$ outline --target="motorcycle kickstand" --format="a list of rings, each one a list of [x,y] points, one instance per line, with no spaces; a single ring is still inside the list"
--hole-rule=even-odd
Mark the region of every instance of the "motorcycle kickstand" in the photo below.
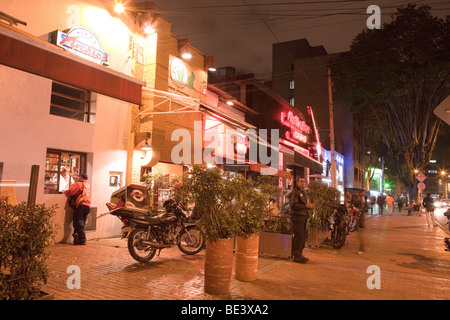
[[[159,258],[160,254],[160,253],[162,249],[159,249],[157,255]]]

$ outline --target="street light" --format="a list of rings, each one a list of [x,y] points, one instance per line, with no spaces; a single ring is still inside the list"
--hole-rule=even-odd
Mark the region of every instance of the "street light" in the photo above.
[[[127,15],[133,19],[135,23],[139,33],[146,35],[150,35],[156,32],[153,26],[154,18],[154,14],[161,10],[153,3],[148,1],[146,2],[136,3],[131,6],[118,2],[115,3],[114,7],[109,7],[111,8],[110,12],[114,15],[122,18]]]

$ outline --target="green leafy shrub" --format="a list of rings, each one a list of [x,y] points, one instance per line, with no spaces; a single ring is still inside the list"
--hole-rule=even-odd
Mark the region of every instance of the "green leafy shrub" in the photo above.
[[[316,227],[320,229],[326,229],[328,221],[333,211],[333,208],[338,205],[339,193],[337,189],[328,186],[322,183],[315,181],[311,181],[308,185],[307,194],[310,201],[315,204],[314,209],[310,210],[310,215],[308,219],[307,226],[310,227]]]
[[[202,229],[207,239],[212,241],[234,237],[238,231],[238,227],[235,213],[236,211],[233,201],[238,191],[236,184],[229,183],[232,178],[230,174],[222,171],[216,167],[211,168],[195,165],[190,171],[188,175],[185,179],[181,188],[188,202],[195,205],[193,215],[199,218],[198,224]]]
[[[0,200],[0,300],[30,300],[39,297],[40,292],[39,287],[41,282],[46,283],[47,279],[48,271],[46,264],[47,255],[46,248],[50,245],[55,233],[56,227],[53,221],[56,205],[48,208],[41,204],[35,205],[29,205],[24,202],[17,205],[9,205],[5,199]]]

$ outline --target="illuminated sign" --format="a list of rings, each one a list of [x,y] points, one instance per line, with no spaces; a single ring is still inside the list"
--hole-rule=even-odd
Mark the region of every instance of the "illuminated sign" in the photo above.
[[[245,155],[247,152],[249,145],[249,141],[247,137],[247,136],[237,133],[234,134],[235,141],[235,145],[236,151],[238,154]]]
[[[188,79],[188,71],[184,63],[181,59],[177,58],[173,58],[170,65],[170,76],[176,86],[180,87],[184,87],[187,83]]]
[[[287,113],[281,111],[281,123],[290,129],[286,131],[285,136],[287,140],[298,143],[299,142],[303,143],[307,143],[308,139],[308,135],[311,130],[309,126],[296,115],[295,115],[290,111]]]
[[[109,54],[103,52],[103,50],[99,40],[91,31],[81,26],[71,28],[67,34],[66,34],[58,30],[56,44],[61,47],[84,58],[85,58],[102,65],[109,65]]]

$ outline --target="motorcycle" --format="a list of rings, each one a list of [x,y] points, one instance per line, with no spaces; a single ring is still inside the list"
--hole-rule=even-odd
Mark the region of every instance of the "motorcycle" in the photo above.
[[[174,200],[170,199],[165,201],[163,205],[165,212],[156,216],[150,216],[140,213],[136,213],[136,210],[124,208],[120,208],[110,211],[110,214],[117,216],[123,222],[122,233],[122,238],[127,238],[127,244],[130,255],[136,260],[140,262],[149,262],[155,255],[157,250],[159,250],[158,257],[161,250],[167,248],[177,245],[180,251],[189,255],[194,255],[200,252],[205,246],[205,240],[202,233],[197,227],[196,223],[185,223],[187,216],[185,208]]]
[[[344,245],[346,240],[346,236],[348,232],[347,219],[348,212],[345,205],[340,205],[334,210],[329,219],[329,229],[331,233],[331,244],[333,248],[338,249]]]
[[[347,234],[351,232],[353,232],[357,231],[360,225],[360,217],[362,213],[362,210],[352,205],[350,208],[349,214],[348,229]]]

